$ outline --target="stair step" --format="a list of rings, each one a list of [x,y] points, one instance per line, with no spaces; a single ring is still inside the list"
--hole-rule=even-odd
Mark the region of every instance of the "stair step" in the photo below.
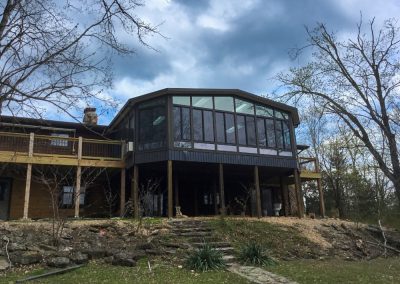
[[[223,253],[232,252],[234,252],[234,248],[232,247],[218,247],[214,249]]]
[[[210,235],[211,236],[195,236],[189,237],[188,241],[191,243],[202,243],[206,242],[208,243],[212,242],[216,242],[220,241],[220,239],[214,236]]]
[[[228,263],[231,263],[236,261],[236,257],[231,255],[223,255],[223,260]]]
[[[215,248],[222,247],[231,247],[231,244],[226,242],[208,242],[207,244]],[[194,242],[192,243],[191,244],[191,245],[196,247],[200,247],[204,245],[204,242]]]

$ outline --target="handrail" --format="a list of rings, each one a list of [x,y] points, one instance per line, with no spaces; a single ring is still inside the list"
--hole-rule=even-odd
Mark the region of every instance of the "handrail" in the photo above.
[[[79,145],[79,138],[75,137],[63,137],[35,134],[32,141],[33,148],[32,155],[70,156],[71,157],[77,158],[77,156]],[[102,159],[123,160],[124,141],[110,140],[103,140],[88,138],[81,138],[82,142],[83,157],[90,159]],[[12,151],[20,153],[29,153],[29,141],[31,138],[31,134],[12,132],[0,132],[0,151]]]

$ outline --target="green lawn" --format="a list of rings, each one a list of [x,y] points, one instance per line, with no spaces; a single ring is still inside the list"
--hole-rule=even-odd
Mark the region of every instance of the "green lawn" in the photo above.
[[[216,271],[200,273],[191,272],[183,268],[179,268],[163,262],[156,262],[152,264],[153,273],[150,273],[146,261],[141,260],[137,267],[123,267],[92,263],[69,273],[53,276],[41,279],[27,283],[55,283],[59,284],[66,283],[83,283],[87,284],[94,283],[114,283],[118,284],[127,283],[152,283],[156,284],[163,283],[180,283],[184,284],[197,283],[227,283],[244,284],[250,282],[232,273],[224,271]],[[26,274],[20,274],[13,273],[4,278],[0,278],[0,283],[14,283],[15,280],[42,273],[45,270],[36,270]]]
[[[369,261],[361,261],[353,262],[342,260],[329,260],[325,261],[311,260],[300,260],[285,262],[281,262],[276,266],[267,268],[270,271],[285,276],[300,283],[322,283],[326,284],[333,283],[377,283],[381,284],[392,283],[400,283],[400,258],[390,258],[388,259],[377,259]]]

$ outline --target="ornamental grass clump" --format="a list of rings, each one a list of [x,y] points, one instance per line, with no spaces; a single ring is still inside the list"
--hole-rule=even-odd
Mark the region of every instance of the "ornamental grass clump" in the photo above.
[[[226,265],[221,252],[212,247],[208,244],[205,243],[204,245],[190,255],[186,261],[186,267],[191,270],[202,271],[202,272],[212,270],[217,270],[225,268]]]
[[[262,266],[268,266],[276,264],[276,262],[273,258],[269,256],[264,248],[259,244],[252,242],[243,246],[241,249],[239,256],[240,261],[246,265],[251,264],[251,265]]]

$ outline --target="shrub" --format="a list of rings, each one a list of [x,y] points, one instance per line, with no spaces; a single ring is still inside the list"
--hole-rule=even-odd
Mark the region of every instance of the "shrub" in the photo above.
[[[192,270],[203,271],[223,269],[225,266],[225,262],[223,259],[222,253],[209,245],[205,243],[202,247],[195,251],[190,255],[186,261],[186,267]]]
[[[260,245],[256,243],[252,242],[247,244],[242,247],[239,255],[239,259],[245,264],[248,264],[260,266],[267,266],[276,264],[276,261],[266,253],[265,249]]]

